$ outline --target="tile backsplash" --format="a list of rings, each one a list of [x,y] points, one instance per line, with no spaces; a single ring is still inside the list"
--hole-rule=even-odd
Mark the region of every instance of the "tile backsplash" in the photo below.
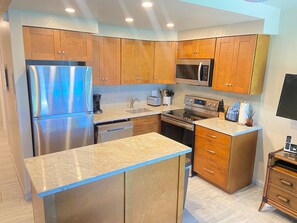
[[[129,85],[107,86],[94,86],[93,89],[93,93],[96,94],[102,94],[101,103],[104,107],[105,105],[120,104],[128,104],[128,101],[131,96],[135,97],[140,99],[141,103],[146,103],[147,97],[151,95],[153,89],[154,90],[164,89],[168,86],[167,85],[155,84],[144,84],[140,85]]]

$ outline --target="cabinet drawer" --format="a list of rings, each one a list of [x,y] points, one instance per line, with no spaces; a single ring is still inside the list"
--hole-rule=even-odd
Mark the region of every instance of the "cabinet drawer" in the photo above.
[[[194,171],[201,175],[202,176],[207,180],[208,180],[221,187],[227,189],[227,176],[228,174],[226,169],[216,165],[216,164],[211,161],[201,158],[197,160],[194,160]]]
[[[292,192],[295,193],[297,193],[297,173],[294,172],[283,168],[278,166],[274,166],[276,167],[271,168],[271,170],[269,178],[269,183],[276,185],[282,188]]]
[[[228,147],[212,141],[199,136],[196,138],[195,147],[195,159],[198,159],[198,163],[200,158],[203,158],[214,162],[222,167],[227,169],[229,165],[229,158],[230,148]]]
[[[134,125],[134,126],[143,125],[155,123],[158,124],[160,121],[160,116],[158,115],[154,115],[150,116],[147,116],[135,118],[132,118],[131,121],[133,121]]]
[[[296,211],[297,209],[297,197],[293,196],[293,194],[281,188],[270,183],[269,184],[267,193],[267,197],[272,200]]]
[[[133,131],[133,136],[144,134],[148,133],[155,132],[159,133],[159,129],[157,124],[148,124],[144,125],[134,126]]]
[[[228,146],[230,146],[231,140],[231,136],[215,131],[210,129],[199,126],[197,126],[196,129],[195,134],[199,136],[201,136],[208,139],[221,144]]]

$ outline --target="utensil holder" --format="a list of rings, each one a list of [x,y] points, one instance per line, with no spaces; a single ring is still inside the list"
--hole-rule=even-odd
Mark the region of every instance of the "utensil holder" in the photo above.
[[[172,104],[172,97],[168,96],[163,96],[163,105],[167,105],[168,106]]]

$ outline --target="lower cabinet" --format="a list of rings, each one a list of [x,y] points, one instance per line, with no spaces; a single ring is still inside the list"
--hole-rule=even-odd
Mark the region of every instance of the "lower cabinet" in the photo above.
[[[250,184],[252,181],[253,172],[258,132],[257,131],[236,136],[231,136],[203,127],[197,126],[195,134],[194,162],[193,169],[199,176],[227,192],[232,193]]]
[[[131,121],[133,121],[133,136],[154,132],[160,133],[160,115],[153,115],[149,116],[146,116],[142,117],[132,118]]]

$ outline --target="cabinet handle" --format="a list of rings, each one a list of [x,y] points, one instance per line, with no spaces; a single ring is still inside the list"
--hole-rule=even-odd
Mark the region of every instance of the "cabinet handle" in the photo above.
[[[157,79],[157,76],[154,76],[154,79]]]
[[[212,150],[206,149],[206,151],[212,154],[216,154],[216,152]]]
[[[283,197],[279,195],[275,196],[280,200],[284,202],[289,203],[289,200],[288,199]]]
[[[216,173],[215,172],[206,168],[204,168],[204,170],[212,174]]]
[[[280,182],[285,185],[288,186],[292,186],[293,184],[285,180],[281,179],[280,178]]]
[[[210,138],[216,139],[218,137],[213,135],[207,134],[207,136],[212,137]]]

